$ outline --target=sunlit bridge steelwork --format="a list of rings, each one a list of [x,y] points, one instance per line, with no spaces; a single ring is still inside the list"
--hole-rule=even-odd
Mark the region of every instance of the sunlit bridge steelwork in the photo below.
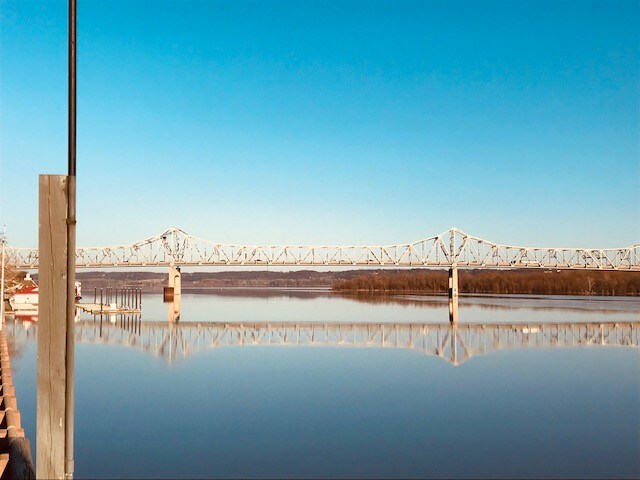
[[[147,352],[171,362],[202,351],[226,347],[283,346],[411,349],[422,354],[441,357],[455,366],[471,358],[501,350],[562,348],[588,346],[640,347],[640,322],[577,323],[476,324],[454,325],[447,324],[361,323],[258,323],[188,322],[178,323],[141,321],[138,317],[105,317],[101,319],[77,322],[75,331],[76,341],[82,343],[105,344],[125,346]],[[38,324],[22,324],[17,322],[8,329],[18,342],[35,338]]]
[[[81,247],[76,250],[76,267],[81,268],[167,266],[272,266],[365,266],[388,267],[468,267],[491,268],[547,268],[570,269],[619,270],[640,271],[640,244],[619,248],[598,249],[527,247],[496,244],[467,234],[454,228],[435,236],[409,243],[389,245],[347,246],[307,245],[243,245],[221,244],[195,237],[177,228],[171,228],[161,234],[132,244],[101,247]],[[7,247],[9,261],[18,268],[33,269],[38,267],[38,249]]]

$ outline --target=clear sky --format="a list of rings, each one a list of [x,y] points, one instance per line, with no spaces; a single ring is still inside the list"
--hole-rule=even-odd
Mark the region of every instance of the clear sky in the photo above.
[[[640,242],[640,1],[380,2],[98,1],[78,0],[78,246],[127,243],[157,234],[172,225],[198,236],[223,243],[304,243],[371,244],[406,242],[437,234],[452,226],[496,242],[537,246],[624,246]],[[37,246],[37,175],[66,172],[67,84],[67,1],[1,0],[0,13],[0,221],[7,224],[10,245]]]

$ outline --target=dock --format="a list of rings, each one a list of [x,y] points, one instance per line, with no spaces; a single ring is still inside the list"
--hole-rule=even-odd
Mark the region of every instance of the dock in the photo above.
[[[142,293],[141,288],[129,287],[118,288],[94,289],[93,303],[77,303],[76,306],[84,312],[96,315],[115,315],[140,314],[142,309]]]
[[[88,303],[77,303],[76,306],[84,312],[96,315],[109,315],[132,314],[137,314],[141,313],[141,309],[128,306],[119,305],[111,303],[112,304]]]

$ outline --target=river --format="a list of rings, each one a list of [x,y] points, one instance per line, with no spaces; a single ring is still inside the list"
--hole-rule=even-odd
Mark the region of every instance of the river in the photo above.
[[[144,295],[142,317],[104,318],[83,314],[76,326],[75,453],[76,478],[347,477],[464,477],[584,477],[631,478],[640,476],[640,298],[528,297],[461,297],[459,325],[449,324],[446,297],[340,297],[326,291],[230,289],[182,294],[180,322],[169,322],[170,311],[159,295]],[[35,452],[37,323],[9,321],[6,328],[13,351],[12,368],[23,426]]]

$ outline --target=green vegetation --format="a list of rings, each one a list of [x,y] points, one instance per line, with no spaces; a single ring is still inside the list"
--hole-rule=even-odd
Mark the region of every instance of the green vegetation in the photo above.
[[[561,270],[465,270],[459,269],[459,292],[464,293],[561,295],[599,295],[640,296],[640,272],[616,272]],[[426,271],[412,270],[408,272],[395,271],[387,273],[364,274],[353,278],[334,282],[332,287],[334,291],[347,293],[354,292],[421,293],[445,293],[448,288],[448,273],[444,271]]]

